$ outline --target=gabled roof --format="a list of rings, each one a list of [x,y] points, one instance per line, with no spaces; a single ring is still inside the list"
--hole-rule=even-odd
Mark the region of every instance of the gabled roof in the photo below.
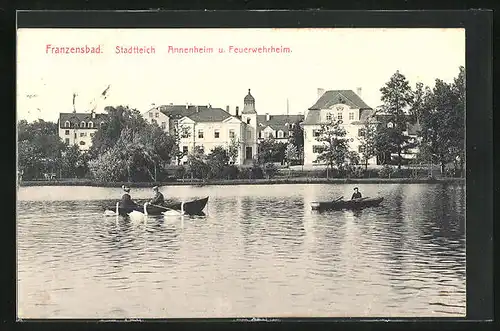
[[[76,113],[70,112],[72,113],[60,113],[59,120],[59,127],[64,129],[64,125],[66,121],[70,122],[72,126],[75,124],[79,124],[83,121],[88,123],[89,122],[93,122],[96,126],[101,122],[106,120],[107,118],[107,114],[99,113],[95,113],[96,117],[92,119],[92,114],[90,113]]]
[[[324,93],[316,102],[313,106],[308,109],[312,110],[327,109],[331,106],[335,104],[342,103],[347,105],[352,108],[359,109],[371,109],[356,93],[351,90],[329,90]]]
[[[308,111],[304,124],[314,125],[317,124],[321,124],[321,110],[317,109],[313,109]],[[360,112],[360,120],[351,122],[354,125],[365,124],[368,118],[376,114],[376,111],[372,109],[361,109]]]
[[[185,116],[188,116],[196,112],[198,107],[198,111],[206,109],[210,108],[208,107],[210,106],[202,105],[204,106],[188,105],[161,105],[163,106],[154,107],[159,110],[164,114],[168,116],[173,119],[179,119]]]
[[[267,127],[269,127],[276,131],[282,131],[287,132],[292,130],[291,125],[292,124],[297,122],[301,122],[305,119],[303,115],[270,115],[269,121],[267,121],[267,115],[257,115],[257,121],[259,124],[258,131],[262,131]],[[288,122],[288,126],[286,125]]]
[[[232,115],[225,111],[225,110],[218,108],[204,108],[206,109],[201,109],[197,112],[195,112],[187,116],[187,117],[196,122],[221,122],[232,116]]]

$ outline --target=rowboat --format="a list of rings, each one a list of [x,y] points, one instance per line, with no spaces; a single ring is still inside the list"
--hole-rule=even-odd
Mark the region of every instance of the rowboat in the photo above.
[[[131,213],[135,211],[154,216],[161,215],[165,212],[174,210],[182,214],[191,215],[203,215],[203,210],[207,204],[208,200],[208,196],[204,198],[192,200],[187,202],[168,202],[162,205],[153,205],[145,203],[144,205],[137,204],[133,206],[127,207],[121,207],[117,202],[117,206],[107,207],[104,209],[108,211],[113,211],[117,210],[120,216],[126,216]]]
[[[323,202],[312,202],[311,204],[312,210],[322,211],[327,210],[338,210],[349,209],[353,210],[379,206],[382,201],[383,201],[383,197],[379,197],[373,198],[368,197],[366,198],[354,199],[350,200],[346,200],[340,199],[331,201]]]

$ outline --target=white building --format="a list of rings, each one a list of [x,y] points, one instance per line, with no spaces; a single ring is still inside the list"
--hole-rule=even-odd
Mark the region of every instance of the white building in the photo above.
[[[106,118],[106,114],[98,114],[93,111],[89,113],[78,113],[74,112],[70,113],[60,113],[58,124],[60,138],[68,145],[76,145],[83,151],[88,150],[91,146],[93,136],[100,126],[104,125]]]
[[[165,105],[153,108],[143,114],[146,121],[160,125],[164,130],[173,135],[176,131],[180,133],[180,148],[186,155],[197,149],[207,154],[216,146],[221,146],[228,149],[233,140],[240,146],[238,156],[234,163],[238,164],[250,164],[257,155],[257,140],[258,136],[257,125],[257,113],[255,109],[255,100],[249,90],[244,99],[244,106],[240,115],[239,106],[235,107],[235,111],[232,115],[228,105],[225,110],[218,108],[214,108],[210,105],[206,106],[189,105]]]
[[[303,124],[304,132],[304,165],[310,165],[317,164],[316,160],[319,154],[321,143],[317,139],[321,125],[329,123],[333,120],[341,120],[343,128],[346,130],[346,137],[348,140],[350,150],[360,153],[363,133],[363,129],[368,119],[374,115],[375,111],[364,102],[360,97],[361,89],[358,89],[358,93],[355,93],[351,90],[331,90],[326,92],[322,89],[318,89],[318,98],[315,104],[309,108],[307,115]],[[374,157],[369,160],[368,164],[376,164],[376,158]]]

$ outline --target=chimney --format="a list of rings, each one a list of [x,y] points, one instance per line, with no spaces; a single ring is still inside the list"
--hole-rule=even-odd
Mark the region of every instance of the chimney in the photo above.
[[[235,111],[236,117],[240,116],[239,115],[239,106],[236,106]]]
[[[186,103],[186,109],[190,108],[189,107],[189,105],[187,101]]]
[[[228,105],[226,105],[226,112],[229,113],[230,113],[230,106]]]
[[[357,87],[356,92],[356,93],[360,98],[362,94],[362,88],[361,87]]]
[[[269,121],[271,117],[269,113],[266,113],[266,121]]]
[[[91,114],[91,118],[94,119],[96,118],[96,114],[95,111],[92,111]]]
[[[199,106],[197,105],[195,106],[196,112],[199,112]]]
[[[325,92],[326,91],[322,88],[318,88],[317,91],[318,97],[317,95],[318,100]]]
[[[170,106],[173,106],[173,103],[170,103]]]

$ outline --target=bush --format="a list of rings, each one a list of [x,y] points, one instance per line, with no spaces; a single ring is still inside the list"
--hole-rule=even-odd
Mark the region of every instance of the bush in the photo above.
[[[357,178],[364,178],[365,176],[365,171],[362,167],[358,167],[350,166],[347,171],[348,177]]]
[[[227,179],[235,179],[239,177],[239,170],[236,166],[232,165],[228,165],[224,167],[222,173],[222,178]]]
[[[256,164],[252,166],[251,171],[251,178],[254,179],[260,179],[264,178],[264,172],[262,168],[258,165],[256,165]]]
[[[183,179],[185,176],[187,172],[186,168],[185,167],[181,165],[182,166],[177,167],[177,169],[175,169],[174,176],[179,179]]]
[[[241,167],[238,172],[237,177],[239,179],[248,179],[252,178],[252,169],[247,167]]]
[[[381,178],[391,178],[393,173],[394,173],[394,168],[389,165],[384,165],[380,171],[378,172],[378,176]]]
[[[267,178],[269,179],[274,177],[278,171],[278,170],[275,164],[273,163],[267,163],[264,168],[264,172]]]

